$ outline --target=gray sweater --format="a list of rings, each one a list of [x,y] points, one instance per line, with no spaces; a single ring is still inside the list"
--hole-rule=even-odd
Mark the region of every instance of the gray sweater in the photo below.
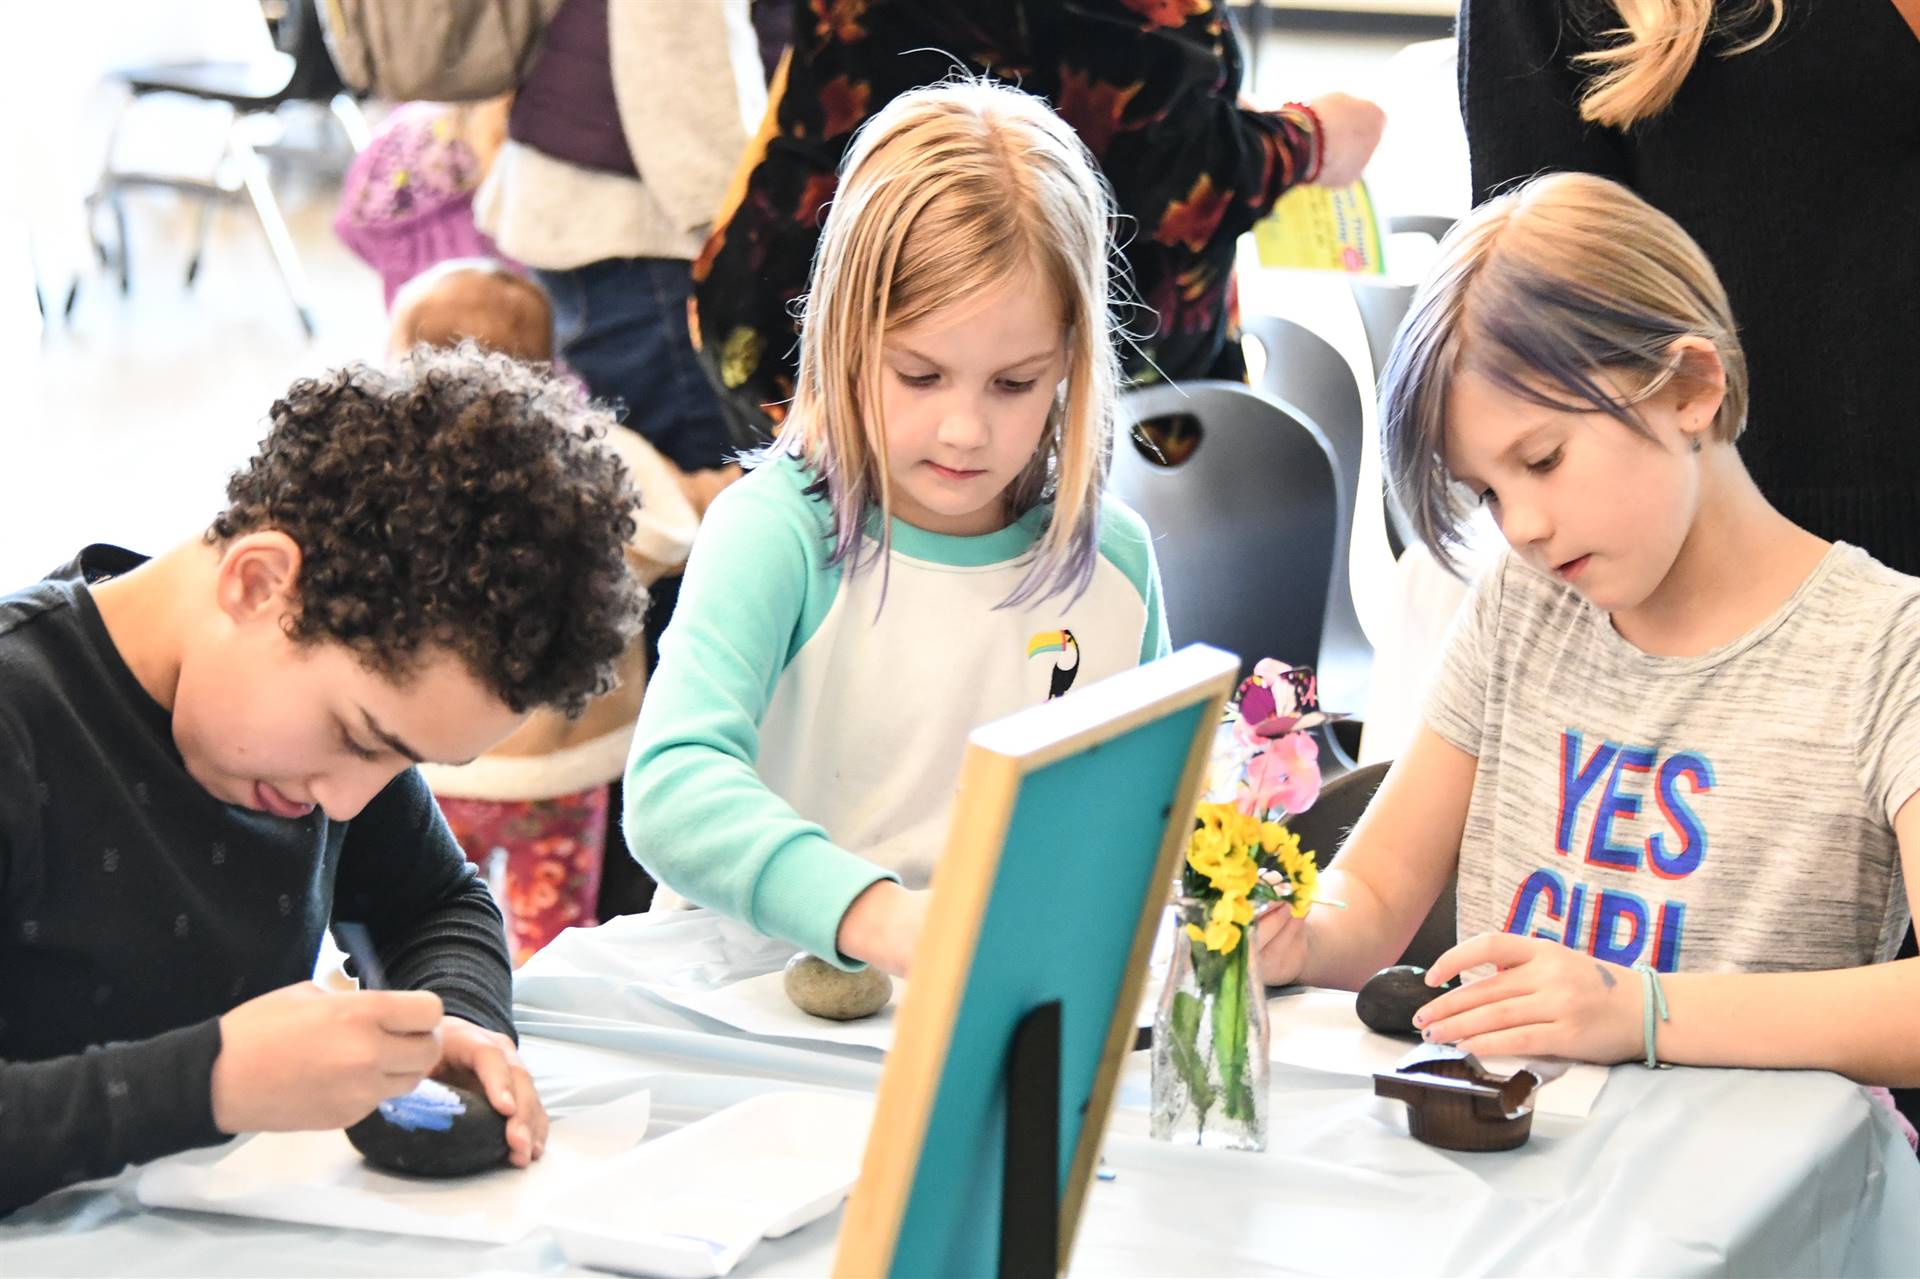
[[[766,94],[747,0],[703,0],[688,4],[635,0],[610,0],[608,47],[619,126],[632,156],[631,175],[569,162],[509,137],[475,200],[476,222],[507,255],[536,268],[563,271],[619,257],[693,260],[698,254],[765,106]]]

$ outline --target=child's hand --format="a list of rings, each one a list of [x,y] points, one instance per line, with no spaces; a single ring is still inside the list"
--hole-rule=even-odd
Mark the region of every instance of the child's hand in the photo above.
[[[543,1153],[550,1123],[529,1074],[511,1038],[450,1015],[440,1019],[442,1056],[433,1076],[471,1088],[477,1086],[497,1112],[508,1119],[506,1130],[511,1163],[524,1168]]]
[[[220,1018],[221,1046],[211,1074],[211,1099],[214,1124],[225,1133],[345,1128],[368,1115],[381,1100],[408,1093],[441,1061],[442,1002],[435,993],[416,991],[327,992],[312,982],[301,982],[246,1001]]]
[[[1483,933],[1449,949],[1434,962],[1425,981],[1440,986],[1467,969],[1492,962],[1500,972],[1435,998],[1415,1015],[1415,1023],[1430,1042],[1453,1044],[1476,1055],[1548,1056],[1608,1064],[1632,1059],[1644,1053],[1640,978],[1630,970],[1554,942],[1502,933]]]
[[[853,902],[842,919],[835,942],[841,954],[895,976],[906,977],[924,925],[931,890],[908,890],[893,880],[880,880],[869,886]]]
[[[1296,983],[1304,970],[1307,957],[1307,933],[1304,920],[1295,918],[1287,903],[1273,903],[1255,916],[1252,935],[1256,940],[1256,972],[1267,986],[1281,986]]]

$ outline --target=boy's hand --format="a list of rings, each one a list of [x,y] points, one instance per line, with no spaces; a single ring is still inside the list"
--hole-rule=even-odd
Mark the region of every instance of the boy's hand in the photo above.
[[[512,1164],[524,1168],[543,1154],[550,1122],[513,1040],[507,1036],[484,1029],[459,1017],[448,1015],[440,1019],[441,1058],[434,1077],[482,1092],[494,1109],[508,1119],[506,1132]]]
[[[1448,950],[1435,961],[1425,979],[1431,985],[1442,985],[1466,969],[1493,962],[1500,972],[1437,997],[1415,1014],[1415,1025],[1430,1042],[1453,1044],[1476,1055],[1549,1056],[1611,1065],[1644,1055],[1641,978],[1631,970],[1554,942],[1502,933],[1482,933]]]
[[[1296,919],[1287,903],[1272,903],[1256,914],[1251,935],[1255,945],[1256,974],[1267,986],[1283,986],[1297,983],[1305,967],[1307,956],[1307,932],[1304,919]]]
[[[365,1117],[380,1101],[409,1092],[441,1061],[442,1000],[432,992],[404,991],[327,992],[312,982],[301,982],[248,1000],[220,1018],[221,1048],[211,1072],[211,1097],[214,1122],[223,1133],[316,1130],[346,1127]]]
[[[868,887],[853,902],[842,919],[835,942],[841,954],[895,976],[906,977],[924,925],[931,890],[908,890],[892,880],[879,880]]]

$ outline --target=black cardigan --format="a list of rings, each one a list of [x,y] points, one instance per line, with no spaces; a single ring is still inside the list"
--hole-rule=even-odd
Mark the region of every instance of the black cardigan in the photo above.
[[[1618,179],[1676,219],[1704,247],[1727,287],[1750,364],[1751,406],[1740,452],[1764,493],[1788,517],[1822,536],[1853,542],[1901,572],[1920,573],[1920,525],[1912,514],[1920,488],[1920,41],[1888,0],[1787,0],[1784,27],[1757,49],[1729,58],[1715,56],[1712,38],[1667,112],[1624,133],[1581,122],[1576,105],[1583,78],[1570,59],[1604,43],[1595,33],[1619,24],[1611,5],[1592,0],[1464,0],[1460,21],[1461,97],[1470,146],[1475,204],[1517,180],[1545,170],[1582,170]]]

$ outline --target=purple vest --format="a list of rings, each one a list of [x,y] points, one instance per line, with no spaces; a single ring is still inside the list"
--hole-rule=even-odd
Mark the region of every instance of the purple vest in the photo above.
[[[608,0],[565,0],[547,28],[539,55],[518,90],[509,117],[508,136],[549,156],[585,168],[632,177],[639,177],[619,118],[610,62]]]

